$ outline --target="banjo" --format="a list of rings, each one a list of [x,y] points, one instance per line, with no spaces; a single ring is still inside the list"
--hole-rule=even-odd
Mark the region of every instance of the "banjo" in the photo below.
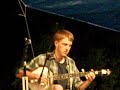
[[[69,74],[68,73],[64,74],[52,75],[48,75],[48,68],[46,67],[42,68],[44,67],[39,67],[31,72],[34,74],[38,74],[39,76],[42,72],[45,77],[50,79],[50,80],[49,84],[39,83],[38,84],[38,79],[33,79],[29,81],[29,86],[31,90],[48,90],[48,86],[49,88],[51,83],[52,84],[53,81],[56,80],[62,80],[70,78],[80,77],[84,77],[86,74],[90,72],[90,71],[85,72],[84,69],[81,69],[81,72],[77,73],[73,73]],[[108,69],[102,69],[100,70],[95,70],[94,73],[96,75],[110,75],[111,71]],[[43,73],[42,71],[43,69]]]

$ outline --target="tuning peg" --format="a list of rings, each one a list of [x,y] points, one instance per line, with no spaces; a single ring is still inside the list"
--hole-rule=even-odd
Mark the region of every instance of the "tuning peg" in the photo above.
[[[111,73],[112,72],[108,69],[105,71],[107,71],[107,75],[110,75]]]
[[[85,70],[83,69],[80,70],[84,73],[85,73]]]
[[[102,76],[104,74],[110,75],[111,71],[108,69],[102,69],[101,72]]]
[[[97,75],[99,74],[99,71],[97,70],[93,72]]]
[[[107,73],[105,69],[101,69],[101,73],[102,75]]]

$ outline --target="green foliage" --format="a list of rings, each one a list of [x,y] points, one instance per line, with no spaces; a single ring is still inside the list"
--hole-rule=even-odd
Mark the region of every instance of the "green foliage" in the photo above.
[[[95,70],[105,69],[109,69],[111,70],[111,74],[109,76],[105,75],[101,76],[97,76],[95,80],[90,86],[91,87],[87,89],[94,90],[120,90],[120,77],[119,79],[120,71],[120,57],[109,56],[107,53],[107,50],[104,48],[93,48],[89,50],[89,53],[87,58],[86,56],[86,61],[85,61],[81,63],[85,63],[82,67],[86,67],[84,65],[86,64],[87,68],[90,68],[88,69],[93,68]]]

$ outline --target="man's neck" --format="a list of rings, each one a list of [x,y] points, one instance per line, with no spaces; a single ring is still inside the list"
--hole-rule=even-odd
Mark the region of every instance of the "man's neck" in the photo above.
[[[64,57],[60,57],[54,54],[54,56],[59,63],[64,63],[65,62],[65,58]]]
[[[64,58],[60,61],[58,62],[61,63],[61,64],[65,62],[65,58]]]

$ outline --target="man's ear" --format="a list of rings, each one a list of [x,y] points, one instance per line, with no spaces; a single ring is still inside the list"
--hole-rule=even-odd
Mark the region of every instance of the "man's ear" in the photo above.
[[[54,41],[54,45],[56,46],[58,42],[56,41]]]

